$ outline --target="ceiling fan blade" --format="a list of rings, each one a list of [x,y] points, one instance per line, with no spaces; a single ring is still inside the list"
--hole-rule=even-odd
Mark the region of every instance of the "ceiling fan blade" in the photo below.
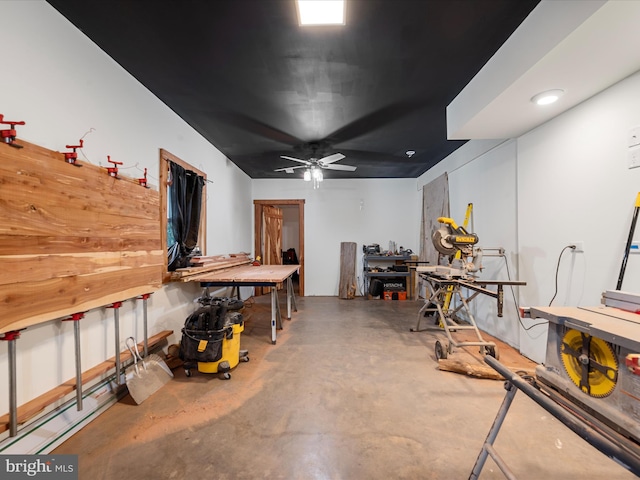
[[[281,158],[286,159],[297,162],[302,163],[308,166],[312,165],[311,162],[304,160],[299,159],[292,157],[281,155]]]
[[[355,171],[357,167],[348,165],[338,164],[329,164],[322,167],[324,168],[332,170],[351,171]]]
[[[288,173],[293,173],[293,170],[296,169],[301,168],[305,168],[305,166],[301,165],[300,166],[286,167],[280,168],[273,171],[277,172],[284,171]]]
[[[345,158],[345,155],[344,155],[340,153],[334,153],[336,154],[329,155],[318,160],[319,161],[317,162],[322,164],[327,165]]]

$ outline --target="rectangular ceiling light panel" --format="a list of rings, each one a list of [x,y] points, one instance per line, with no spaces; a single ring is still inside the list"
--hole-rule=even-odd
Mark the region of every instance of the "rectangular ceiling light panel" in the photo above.
[[[298,13],[300,25],[345,25],[345,4],[344,0],[297,0]]]

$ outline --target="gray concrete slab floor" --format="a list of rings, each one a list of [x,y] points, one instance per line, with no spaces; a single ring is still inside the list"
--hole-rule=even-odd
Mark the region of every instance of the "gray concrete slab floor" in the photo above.
[[[179,367],[173,380],[139,406],[127,396],[53,452],[79,454],[80,479],[335,479],[467,479],[505,394],[503,381],[480,379],[438,370],[433,351],[437,332],[410,332],[421,304],[411,301],[343,300],[333,297],[307,297],[297,299],[298,310],[278,333],[277,345],[271,345],[267,296],[245,308],[246,328],[241,337],[241,348],[249,350],[250,362],[237,365],[228,381],[195,371],[189,379]],[[522,393],[518,393],[497,439],[496,448],[519,479],[627,479],[635,476],[590,446]],[[480,479],[501,479],[505,477],[489,458]]]

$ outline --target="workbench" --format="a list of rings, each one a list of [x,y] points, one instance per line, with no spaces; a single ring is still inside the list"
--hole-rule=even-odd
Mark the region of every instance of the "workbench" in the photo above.
[[[272,344],[276,344],[276,327],[282,329],[282,323],[277,291],[277,284],[286,283],[287,297],[287,318],[290,319],[292,309],[297,311],[292,281],[293,274],[298,271],[301,265],[262,265],[258,266],[248,265],[243,265],[220,271],[214,271],[190,276],[187,281],[199,281],[202,287],[241,287],[245,286],[262,287],[271,287],[271,326]]]

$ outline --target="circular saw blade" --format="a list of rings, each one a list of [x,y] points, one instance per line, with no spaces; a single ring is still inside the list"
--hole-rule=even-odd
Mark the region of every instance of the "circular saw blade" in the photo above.
[[[440,253],[444,255],[456,255],[457,250],[447,239],[451,233],[448,228],[441,228],[434,231],[432,237],[432,241],[436,250]]]
[[[616,356],[610,344],[603,340],[583,333],[577,330],[570,329],[565,333],[560,346],[560,354],[563,365],[567,374],[573,383],[585,393],[593,397],[605,397],[612,393],[617,383],[618,363]]]

